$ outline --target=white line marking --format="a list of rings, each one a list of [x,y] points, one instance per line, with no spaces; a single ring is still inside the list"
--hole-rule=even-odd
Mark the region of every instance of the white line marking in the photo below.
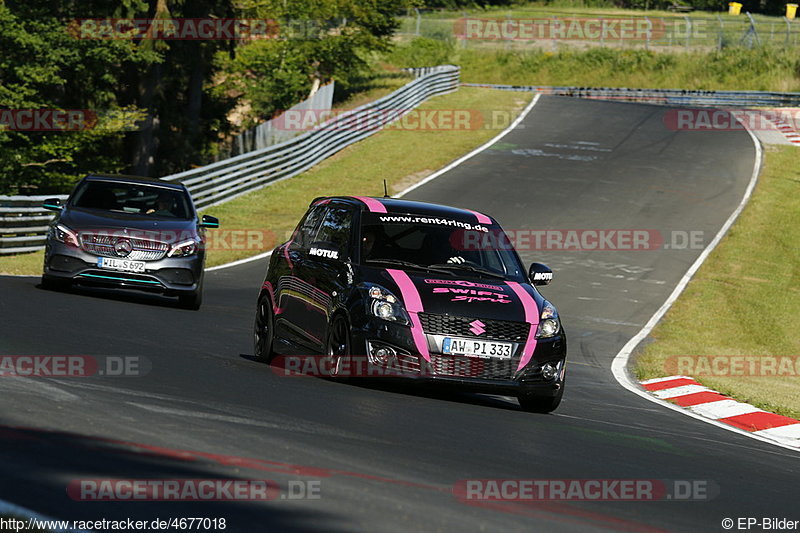
[[[676,405],[657,398],[638,386],[628,373],[627,366],[633,351],[651,332],[655,326],[675,302],[706,259],[719,243],[741,213],[751,196],[758,179],[759,172],[762,164],[763,151],[760,143],[750,129],[746,129],[756,149],[756,156],[753,171],[748,185],[741,201],[714,238],[687,271],[662,306],[658,309],[641,330],[624,345],[612,361],[611,370],[614,377],[621,386],[631,392],[645,399],[677,412],[708,424],[714,425],[722,429],[794,451],[798,451],[796,447],[755,434],[702,416]]]

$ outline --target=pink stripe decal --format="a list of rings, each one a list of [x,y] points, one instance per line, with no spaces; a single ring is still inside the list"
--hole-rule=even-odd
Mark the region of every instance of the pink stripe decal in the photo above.
[[[478,223],[491,225],[492,223],[491,219],[487,216],[479,212],[467,209],[470,212],[476,216]]]
[[[415,345],[417,349],[427,362],[431,362],[427,340],[417,313],[424,311],[418,291],[408,275],[403,271],[395,269],[387,269],[387,271],[399,288],[406,309],[411,319],[412,325],[411,330]]]
[[[379,201],[375,199],[367,197],[357,196],[353,197],[365,204],[370,212],[387,213],[386,207]]]
[[[519,283],[508,281],[506,283],[514,292],[520,300],[523,306],[525,313],[525,319],[530,325],[530,330],[517,371],[522,370],[530,361],[534,353],[537,342],[535,336],[539,321],[539,312],[537,304],[533,298]]]

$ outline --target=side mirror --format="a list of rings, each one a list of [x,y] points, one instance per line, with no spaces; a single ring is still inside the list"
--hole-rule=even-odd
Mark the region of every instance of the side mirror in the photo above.
[[[311,256],[334,260],[340,260],[340,250],[338,246],[330,242],[316,241],[311,244],[309,248],[309,255]]]
[[[44,201],[42,205],[43,208],[52,211],[61,211],[64,206],[59,198],[51,198]]]
[[[551,281],[553,277],[553,273],[551,269],[545,265],[540,263],[532,263],[529,270],[528,276],[534,286],[541,286],[548,285]]]
[[[220,227],[220,221],[215,217],[207,215],[202,215],[200,226],[202,227],[215,229]]]

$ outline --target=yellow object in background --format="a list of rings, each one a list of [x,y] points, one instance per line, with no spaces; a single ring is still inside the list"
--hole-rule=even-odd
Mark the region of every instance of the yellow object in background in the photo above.
[[[794,4],[788,3],[790,4],[786,4],[786,18],[789,19],[795,19],[796,14],[798,6],[798,4]]]
[[[739,15],[741,11],[742,5],[741,3],[737,2],[730,2],[729,5],[729,14],[734,15]]]

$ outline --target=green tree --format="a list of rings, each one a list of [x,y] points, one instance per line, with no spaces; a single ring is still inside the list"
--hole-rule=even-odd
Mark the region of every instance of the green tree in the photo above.
[[[299,0],[288,2],[281,0],[251,1],[242,5],[243,12],[248,16],[275,20],[279,29],[276,38],[248,43],[238,48],[234,55],[218,54],[217,63],[223,73],[215,91],[220,94],[241,97],[247,110],[244,127],[259,122],[305,98],[322,84],[334,79],[339,83],[346,85],[367,68],[367,58],[370,53],[388,51],[391,47],[391,37],[398,26],[396,15],[412,4],[412,0]]]

